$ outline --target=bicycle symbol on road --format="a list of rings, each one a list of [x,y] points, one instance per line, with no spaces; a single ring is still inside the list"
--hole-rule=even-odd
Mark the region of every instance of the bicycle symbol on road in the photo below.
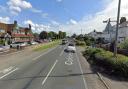
[[[65,61],[65,64],[68,65],[72,65],[73,63],[73,56],[70,52],[67,58],[66,57],[67,61]]]

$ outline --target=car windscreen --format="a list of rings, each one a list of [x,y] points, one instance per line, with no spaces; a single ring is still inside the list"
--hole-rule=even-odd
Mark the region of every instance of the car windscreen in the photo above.
[[[74,46],[74,44],[70,44],[67,46]]]

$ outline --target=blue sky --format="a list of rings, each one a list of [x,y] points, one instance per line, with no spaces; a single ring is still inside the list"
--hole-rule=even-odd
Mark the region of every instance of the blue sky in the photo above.
[[[92,14],[98,11],[99,10],[101,10],[102,5],[101,0],[64,0],[60,2],[58,2],[55,0],[27,0],[27,2],[30,2],[33,8],[38,9],[36,10],[40,10],[43,12],[41,13],[46,13],[48,14],[48,18],[42,18],[41,14],[39,13],[35,13],[30,10],[31,9],[24,10],[14,17],[14,15],[9,15],[9,13],[8,12],[2,13],[1,12],[1,16],[10,16],[10,18],[18,20],[20,22],[24,21],[22,20],[30,19],[35,22],[40,23],[48,23],[50,19],[51,20],[54,20],[61,23],[66,23],[68,20],[73,19],[78,21],[82,19],[84,15]],[[0,5],[4,6],[8,6],[7,5],[8,0],[0,0],[1,4]]]
[[[1,8],[0,15],[0,21],[7,22],[12,22],[15,20],[17,20],[20,25],[25,25],[28,23],[32,24],[33,26],[33,30],[35,29],[34,27],[36,24],[39,28],[38,32],[39,31],[45,30],[47,29],[52,30],[56,30],[56,31],[61,29],[66,31],[70,32],[72,31],[68,31],[72,29],[76,30],[74,32],[80,32],[80,28],[86,28],[90,22],[90,19],[93,23],[94,22],[93,19],[97,19],[97,17],[100,19],[100,17],[106,13],[105,10],[109,9],[109,5],[113,3],[114,1],[116,5],[117,0],[0,0],[0,10]],[[88,28],[95,28],[94,26],[92,27],[93,26],[89,27]],[[85,30],[85,34],[87,31],[88,30]],[[99,20],[100,24],[102,22]],[[74,28],[78,27],[77,28],[77,29]],[[128,0],[124,0],[126,1]],[[105,17],[107,17],[106,15]],[[86,25],[86,27],[84,26]],[[73,33],[73,31],[71,32]]]

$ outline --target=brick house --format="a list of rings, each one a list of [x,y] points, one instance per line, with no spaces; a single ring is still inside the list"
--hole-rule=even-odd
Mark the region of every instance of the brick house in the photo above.
[[[0,40],[6,40],[6,38],[9,38],[8,41],[15,42],[25,42],[32,41],[34,37],[32,33],[31,26],[30,24],[29,27],[19,27],[17,23],[17,21],[13,21],[15,22],[12,24],[0,23]]]

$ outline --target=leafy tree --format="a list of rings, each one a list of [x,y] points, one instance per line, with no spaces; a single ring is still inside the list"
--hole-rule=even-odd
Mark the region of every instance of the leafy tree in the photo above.
[[[60,39],[62,39],[66,37],[66,32],[59,31],[59,35],[58,33]]]
[[[126,22],[126,17],[121,17],[120,21],[121,25],[123,22]]]
[[[47,39],[48,37],[48,33],[46,31],[42,31],[39,36],[40,39]]]
[[[37,33],[33,33],[34,38],[35,37],[38,37],[40,35]]]
[[[74,38],[78,37],[77,36],[75,33],[70,37]]]

